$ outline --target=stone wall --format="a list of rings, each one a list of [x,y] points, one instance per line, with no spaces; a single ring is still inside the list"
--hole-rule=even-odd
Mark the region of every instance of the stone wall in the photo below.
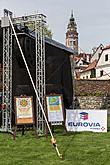
[[[76,80],[74,84],[75,91],[75,95],[80,96],[104,96],[109,94],[110,92],[110,80]]]
[[[101,97],[93,96],[77,96],[77,103],[75,104],[75,108],[78,109],[107,109],[108,110],[108,114],[110,114],[110,96],[105,96],[107,97],[103,96]]]
[[[82,109],[100,109],[104,108],[103,103],[104,105],[103,101],[104,103],[104,98],[103,97],[91,96],[81,96],[77,97],[79,104],[79,108]]]
[[[76,97],[75,102],[76,108],[85,109],[107,109],[109,114],[110,112],[110,80],[79,80],[75,81],[75,95]]]

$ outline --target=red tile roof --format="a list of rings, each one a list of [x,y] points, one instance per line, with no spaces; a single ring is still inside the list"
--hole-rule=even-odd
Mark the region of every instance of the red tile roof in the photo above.
[[[104,46],[103,50],[110,49],[110,45],[109,45],[105,47]]]
[[[81,58],[82,57],[74,56],[74,59],[75,61],[79,61]]]
[[[95,59],[92,63],[89,64],[87,68],[83,71],[81,72],[84,72],[95,68],[98,60]]]

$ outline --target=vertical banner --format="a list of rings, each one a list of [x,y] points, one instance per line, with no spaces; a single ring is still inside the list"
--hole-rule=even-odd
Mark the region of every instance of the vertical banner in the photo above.
[[[15,106],[16,120],[16,125],[21,124],[32,124],[34,123],[33,110],[33,98],[28,96],[29,97],[25,96],[27,97],[23,96],[25,97],[15,97]]]
[[[76,110],[78,109],[73,110],[67,109],[66,112],[66,120],[65,124],[67,131],[84,131],[101,132],[107,132],[107,110]]]
[[[63,106],[62,99],[62,95],[50,95],[46,96],[46,103],[47,109],[48,121],[51,122],[63,122],[64,121],[63,114]]]

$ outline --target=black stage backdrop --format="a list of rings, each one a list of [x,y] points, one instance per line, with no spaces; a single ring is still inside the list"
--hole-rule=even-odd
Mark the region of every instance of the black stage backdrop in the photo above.
[[[72,104],[73,96],[73,92],[72,77],[71,73],[70,56],[69,58],[70,52],[53,45],[46,42],[45,49],[46,47],[46,54],[45,52],[46,58],[46,94],[54,93],[59,94],[63,94],[64,106],[65,108],[69,108]],[[12,69],[13,74],[12,72],[13,77],[12,84],[12,89],[13,99],[12,97],[13,103],[13,110],[14,108],[14,96],[18,96],[22,95],[33,96],[34,100],[34,108],[36,107],[35,94],[30,80],[23,61],[18,47],[15,39],[13,36],[13,50]],[[32,37],[28,36],[24,33],[20,34],[18,34],[18,38],[20,42],[23,51],[28,65],[33,79],[35,84],[36,75],[35,72],[35,39]],[[2,42],[2,32],[0,28],[0,63],[2,60],[2,48],[3,46],[1,40]]]

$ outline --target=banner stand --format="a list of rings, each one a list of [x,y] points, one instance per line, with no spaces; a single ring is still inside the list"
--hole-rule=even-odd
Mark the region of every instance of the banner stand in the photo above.
[[[62,94],[55,94],[51,93],[53,94],[46,95],[45,99],[46,111],[46,115],[52,131],[53,134],[54,132],[54,130],[56,126],[63,126],[65,129],[66,131],[65,122],[64,107]],[[48,134],[48,129],[46,126],[46,138]]]
[[[24,135],[25,129],[25,125],[32,125],[35,132],[36,137],[38,137],[38,136],[35,125],[34,113],[33,102],[33,97],[31,96],[16,96],[14,97],[14,101],[15,117],[15,124],[13,132],[13,138],[15,141],[16,135],[16,134],[18,126],[20,126],[22,129],[22,135]]]
[[[17,139],[16,138],[16,134],[18,126],[19,125],[15,125],[13,132],[13,140]],[[36,138],[38,138],[38,136],[35,125],[33,125],[33,130],[34,128]],[[22,137],[25,133],[25,128],[23,124],[22,127]]]

